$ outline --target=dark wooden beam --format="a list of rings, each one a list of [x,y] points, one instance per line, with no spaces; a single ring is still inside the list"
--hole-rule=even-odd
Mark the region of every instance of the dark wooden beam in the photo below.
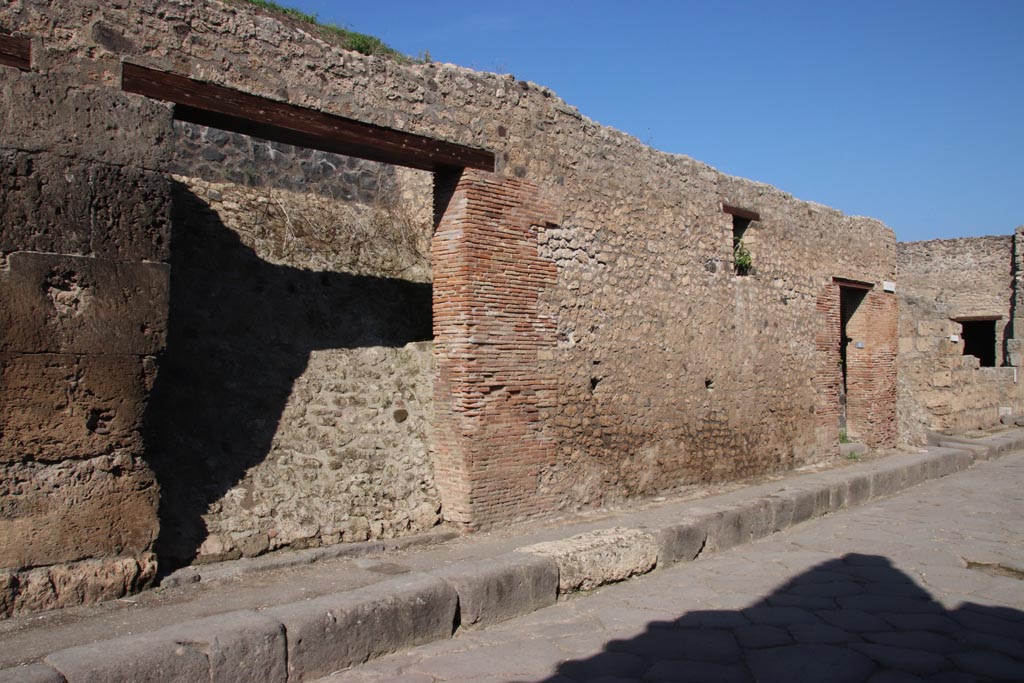
[[[175,118],[280,142],[393,164],[432,171],[456,168],[471,168],[494,172],[495,156],[489,151],[434,139],[272,100],[175,74],[124,63],[122,67],[122,87],[125,91],[175,103]]]
[[[837,277],[833,277],[833,282],[842,287],[852,288],[856,289],[869,290],[873,289],[874,284],[872,283]]]
[[[760,221],[760,217],[759,213],[745,209],[722,203],[722,208],[723,212],[734,216],[752,221]]]
[[[995,322],[1003,319],[1003,315],[980,315],[976,316],[960,316],[949,318],[956,322],[986,322],[990,321]]]
[[[31,39],[24,37],[5,35],[0,35],[0,65],[9,66],[28,71],[31,67]]]

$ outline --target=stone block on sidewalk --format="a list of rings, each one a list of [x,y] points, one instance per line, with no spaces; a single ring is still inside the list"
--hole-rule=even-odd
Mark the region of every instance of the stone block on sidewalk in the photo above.
[[[196,681],[216,681],[220,683],[248,683],[253,680],[268,683],[284,683],[287,679],[284,629],[280,623],[266,616],[250,611],[237,611],[176,625],[148,633],[123,637],[58,651],[45,658],[45,662],[61,673],[68,683],[121,683],[126,680],[135,683],[192,683]]]
[[[693,517],[663,527],[653,532],[658,548],[657,566],[663,567],[680,562],[686,562],[694,560],[705,548],[708,537],[708,522],[706,518]]]
[[[288,651],[288,681],[311,680],[397,650],[450,637],[453,631],[458,598],[454,589],[439,577],[426,575],[411,575],[353,590],[267,609],[264,613],[283,622],[287,633]]]
[[[66,683],[65,678],[58,672],[48,665],[39,663],[0,670],[0,683]]]
[[[657,564],[658,546],[653,536],[637,529],[612,528],[584,533],[561,540],[540,543],[516,549],[520,551],[553,558],[559,567],[559,591],[564,592],[592,589],[604,584],[620,581],[649,571]]]
[[[432,572],[453,587],[458,594],[460,626],[482,626],[499,622],[552,605],[557,601],[559,571],[556,562],[550,557],[525,553],[509,553],[497,557],[463,562]]]

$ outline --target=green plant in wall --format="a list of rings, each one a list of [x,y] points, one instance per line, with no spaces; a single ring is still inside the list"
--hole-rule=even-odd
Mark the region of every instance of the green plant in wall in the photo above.
[[[257,6],[267,11],[307,25],[318,30],[323,37],[332,39],[346,49],[352,50],[366,55],[381,56],[403,63],[411,61],[409,57],[395,50],[376,37],[352,31],[335,24],[320,22],[316,14],[309,14],[297,9],[281,5],[273,0],[235,0]]]
[[[740,275],[745,275],[749,273],[753,265],[752,256],[741,238],[734,241],[734,262],[735,272]]]
[[[846,430],[841,428],[839,435],[839,443],[843,444],[847,444],[852,442]]]

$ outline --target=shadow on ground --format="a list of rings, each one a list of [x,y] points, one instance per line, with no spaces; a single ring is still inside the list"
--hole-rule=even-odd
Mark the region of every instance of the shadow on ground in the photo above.
[[[565,662],[545,683],[587,682],[592,683],[666,682],[685,683],[820,683],[910,683],[914,682],[957,683],[988,681],[1024,681],[1024,611],[966,603],[949,611],[885,557],[853,554],[821,564],[793,579],[762,600],[740,611],[693,611],[672,622],[651,622],[644,633],[630,640],[610,641],[603,652],[590,658]]]
[[[182,184],[175,184],[173,201],[170,312],[166,351],[160,359],[158,376],[144,420],[146,451],[160,487],[160,533],[155,545],[162,575],[191,562],[208,533],[202,515],[253,467],[265,459],[295,380],[304,372],[312,349],[398,346],[431,338],[431,284],[334,272],[317,272],[272,264],[261,259],[200,200]]]

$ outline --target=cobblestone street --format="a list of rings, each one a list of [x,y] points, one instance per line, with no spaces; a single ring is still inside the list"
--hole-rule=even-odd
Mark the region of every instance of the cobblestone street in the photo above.
[[[546,682],[687,681],[868,681],[872,683],[998,681],[1024,681],[1024,453],[1018,452],[958,474],[922,484],[894,497],[805,524],[749,545],[600,590],[509,622],[401,653],[322,679],[321,683]]]

